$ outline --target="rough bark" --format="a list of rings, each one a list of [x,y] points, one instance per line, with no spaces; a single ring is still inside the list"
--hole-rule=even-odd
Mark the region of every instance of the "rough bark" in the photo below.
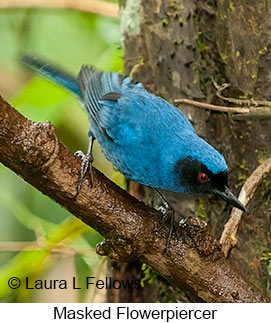
[[[80,159],[75,157],[69,150],[60,143],[56,136],[54,127],[48,122],[42,124],[33,122],[25,118],[0,97],[0,161],[42,192],[50,197],[67,209],[76,216],[102,234],[106,240],[96,248],[99,254],[109,256],[115,260],[122,261],[136,261],[143,262],[151,266],[174,286],[187,289],[199,299],[210,302],[269,302],[266,296],[242,277],[231,265],[221,252],[219,243],[214,239],[205,223],[195,218],[190,218],[185,225],[179,228],[174,234],[168,252],[163,255],[169,227],[165,227],[158,232],[160,213],[144,205],[111,182],[95,169],[94,172],[94,187],[89,187],[89,177],[85,180],[79,195],[75,197],[78,177],[80,169]]]
[[[217,97],[212,78],[219,84],[230,83],[231,85],[224,94],[228,97],[267,100],[271,98],[270,66],[271,52],[270,30],[271,20],[271,4],[267,1],[228,1],[169,0],[137,1],[121,0],[120,9],[122,22],[123,46],[126,72],[138,81],[142,82],[152,91],[171,101],[180,98],[194,99],[221,105],[231,105],[228,101],[221,100]],[[229,166],[229,184],[233,191],[237,194],[245,180],[257,166],[271,155],[271,120],[262,118],[233,120],[230,114],[206,111],[183,104],[181,108],[192,122],[198,134],[209,142],[224,154]],[[256,194],[248,206],[248,214],[242,218],[238,236],[238,243],[229,256],[238,269],[259,287],[271,296],[270,279],[265,262],[261,262],[262,253],[271,251],[270,182],[271,175],[267,175],[265,180],[257,190]],[[164,193],[176,212],[185,216],[197,216],[205,219],[211,226],[215,236],[219,237],[230,212],[230,207],[223,202],[211,197],[207,198],[184,197],[174,194]]]

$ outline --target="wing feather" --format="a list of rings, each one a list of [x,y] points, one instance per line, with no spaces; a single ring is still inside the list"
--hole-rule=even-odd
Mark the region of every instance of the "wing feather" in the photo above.
[[[101,72],[89,66],[83,66],[79,74],[78,82],[84,104],[90,116],[90,117],[103,135],[105,135],[111,141],[120,145],[139,146],[143,144],[154,145],[163,139],[165,133],[167,136],[179,134],[181,137],[183,129],[194,132],[192,126],[183,113],[166,101],[146,91],[141,83],[136,84],[128,77],[125,78],[117,73],[113,72]]]

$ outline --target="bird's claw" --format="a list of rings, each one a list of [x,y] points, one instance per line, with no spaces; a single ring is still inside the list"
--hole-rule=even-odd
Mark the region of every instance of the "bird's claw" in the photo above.
[[[174,211],[174,210],[170,208],[171,207],[166,208],[162,205],[157,208],[157,210],[161,212],[160,225],[156,231],[159,232],[165,225],[170,215],[172,215],[173,217]]]
[[[166,207],[163,205],[159,206],[157,209],[161,214],[162,212],[163,217],[166,216],[167,216],[168,212],[169,210],[170,212],[170,208],[168,207]]]
[[[80,172],[80,177],[77,186],[77,192],[76,196],[78,195],[81,189],[83,182],[88,170],[89,170],[90,176],[91,177],[90,186],[93,187],[93,171],[92,167],[93,157],[91,152],[87,153],[89,154],[84,154],[81,150],[75,152],[75,156],[80,157],[82,160]]]
[[[163,252],[163,254],[166,254],[168,250],[172,236],[174,229],[174,210],[171,216],[170,224],[170,228],[169,232],[166,246]]]
[[[166,246],[163,252],[164,255],[168,250],[172,236],[174,228],[174,210],[167,201],[161,193],[157,190],[155,190],[156,194],[160,197],[162,204],[163,205],[159,206],[157,210],[161,212],[162,216],[160,221],[160,225],[156,231],[159,232],[165,225],[170,215],[170,227],[168,236]]]
[[[184,218],[180,220],[178,225],[180,226],[178,227],[184,227],[186,225],[188,218]]]
[[[77,157],[80,157],[82,159],[86,156],[84,152],[80,150],[77,151],[73,154]]]

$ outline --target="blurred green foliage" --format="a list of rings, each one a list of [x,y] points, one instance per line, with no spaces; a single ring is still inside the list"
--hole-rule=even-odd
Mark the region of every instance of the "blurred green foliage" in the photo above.
[[[82,64],[90,64],[105,70],[123,71],[123,62],[120,47],[120,29],[118,20],[95,15],[66,10],[26,9],[22,10],[0,10],[0,94],[28,118],[38,122],[44,122],[48,120],[56,126],[58,135],[61,141],[73,151],[80,149],[85,151],[88,143],[87,134],[89,125],[86,114],[80,106],[75,98],[64,90],[34,75],[18,64],[18,55],[22,52],[34,53],[58,65],[71,73],[76,74]],[[92,274],[96,271],[101,272],[102,260],[98,257],[93,249],[101,236],[47,197],[43,195],[5,167],[0,164],[0,214],[1,218],[0,235],[0,301],[36,302],[35,293],[22,287],[12,291],[8,286],[8,279],[13,276],[21,279],[23,283],[26,276],[32,280],[41,279],[57,266],[62,258],[69,258],[79,281]],[[94,166],[98,168],[119,185],[125,188],[125,180],[105,159],[97,143],[94,145]],[[79,292],[75,291],[77,300],[82,302],[88,299],[88,291],[83,289]],[[66,299],[60,298],[56,301],[65,301]]]

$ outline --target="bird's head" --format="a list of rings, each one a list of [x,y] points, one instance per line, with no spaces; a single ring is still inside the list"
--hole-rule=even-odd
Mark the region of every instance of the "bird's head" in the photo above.
[[[246,209],[242,203],[233,195],[228,187],[228,171],[226,163],[222,155],[212,147],[205,142],[208,145],[204,155],[195,150],[191,153],[191,156],[187,156],[178,160],[178,161],[175,165],[175,171],[177,174],[179,182],[185,189],[187,194],[215,194],[231,205],[238,208],[246,213]]]

